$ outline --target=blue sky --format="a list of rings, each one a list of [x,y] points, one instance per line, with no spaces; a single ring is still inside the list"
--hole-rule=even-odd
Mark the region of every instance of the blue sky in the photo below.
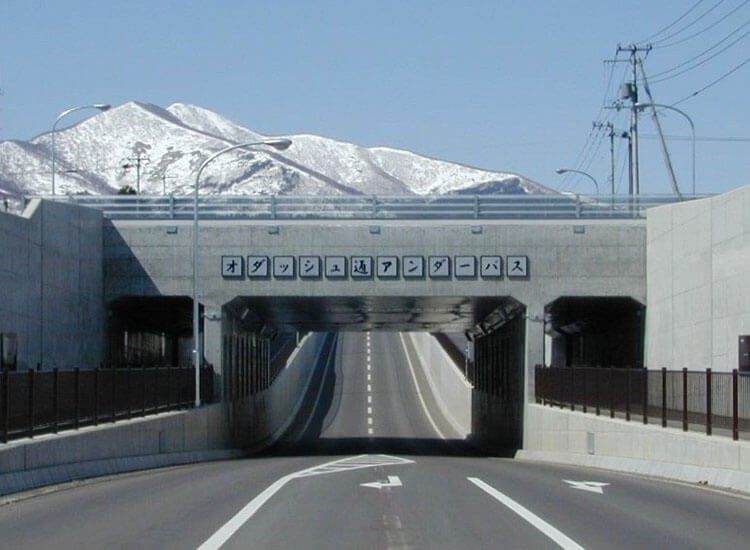
[[[698,95],[674,105],[692,117],[697,133],[696,166],[698,192],[721,192],[750,183],[750,118],[747,96],[750,85],[750,5],[746,0],[666,0],[468,1],[229,1],[84,1],[0,0],[0,139],[28,139],[50,129],[58,113],[71,106],[100,102],[118,104],[134,100],[165,106],[178,101],[205,106],[255,131],[275,135],[313,133],[366,146],[383,145],[488,169],[520,173],[552,188],[590,193],[592,183],[582,176],[554,174],[557,167],[584,170],[596,178],[603,192],[609,189],[609,141],[603,131],[592,131],[592,121],[611,121],[619,131],[627,129],[627,112],[601,108],[615,100],[628,64],[603,62],[615,58],[617,46],[649,40],[656,46],[645,59],[646,74],[672,78],[649,77],[655,102],[671,105],[745,64]],[[671,192],[651,117],[641,116],[641,193]],[[661,120],[681,190],[691,192],[691,145],[687,120],[667,110]],[[627,192],[626,139],[616,139],[616,191]]]

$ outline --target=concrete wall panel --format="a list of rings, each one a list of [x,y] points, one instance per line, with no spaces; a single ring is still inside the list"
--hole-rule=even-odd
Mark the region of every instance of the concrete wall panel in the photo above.
[[[0,239],[3,258],[0,271],[0,332],[15,332],[18,337],[18,368],[35,368],[41,361],[43,368],[80,366],[93,367],[103,359],[103,328],[104,322],[102,256],[102,217],[99,211],[66,204],[35,200],[31,202],[23,216],[0,213]]]
[[[707,199],[674,204],[649,210],[647,222],[648,256],[647,365],[655,367],[702,369],[710,366],[717,371],[729,371],[737,367],[738,335],[750,333],[750,264],[750,185],[726,194]]]
[[[528,405],[525,419],[527,428],[534,436],[526,439],[524,449],[516,455],[520,458],[560,462],[625,471],[692,482],[707,482],[711,486],[733,489],[750,493],[750,443],[722,437],[708,437],[703,434],[663,428],[654,425],[644,426],[639,423],[567,411],[540,405]],[[587,444],[593,438],[593,451]]]
[[[394,222],[288,221],[275,223],[241,220],[230,222],[208,220],[201,222],[200,253],[201,294],[207,306],[216,308],[239,295],[271,296],[276,295],[355,295],[513,296],[525,303],[539,298],[547,302],[566,294],[631,296],[645,303],[645,228],[642,221],[588,222],[583,233],[574,231],[577,224],[570,222],[498,222],[479,225],[463,222]],[[529,280],[500,279],[448,280],[350,280],[274,280],[223,280],[219,274],[220,256],[231,255],[319,255],[398,255],[527,255],[531,270]],[[104,249],[107,300],[148,290],[169,295],[188,295],[192,293],[191,222],[143,222],[119,221],[107,226]],[[138,278],[150,281],[152,287],[133,284]],[[167,234],[166,227],[177,228],[177,233]],[[371,226],[378,226],[379,233],[370,232]]]

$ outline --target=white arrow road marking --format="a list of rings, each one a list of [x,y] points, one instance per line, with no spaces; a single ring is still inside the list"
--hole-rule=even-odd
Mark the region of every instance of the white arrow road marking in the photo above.
[[[610,485],[609,483],[600,482],[592,481],[580,481],[562,480],[566,483],[573,489],[576,489],[600,494],[604,494],[603,487]]]
[[[403,486],[402,482],[398,476],[388,476],[388,482],[380,481],[360,484],[361,486],[374,488],[379,489],[394,487],[399,487]]]
[[[330,462],[289,474],[277,480],[252,500],[199,547],[198,550],[215,550],[219,548],[237,531],[275,494],[293,479],[330,474],[368,468],[415,463],[413,460],[387,455],[360,455]]]

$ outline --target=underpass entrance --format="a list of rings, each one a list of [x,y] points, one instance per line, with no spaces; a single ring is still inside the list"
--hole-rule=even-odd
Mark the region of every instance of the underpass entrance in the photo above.
[[[108,336],[107,355],[109,364],[116,366],[190,366],[192,362],[192,301],[190,297],[174,296],[129,296],[118,298],[109,304],[107,331]],[[201,333],[203,328],[201,306]]]
[[[260,349],[257,337],[263,333],[273,334],[275,339],[281,339],[309,331],[337,333],[340,337],[332,339],[337,348],[325,357],[336,357],[335,368],[323,363],[317,367],[325,370],[317,390],[310,390],[330,400],[327,406],[334,411],[342,402],[355,409],[360,405],[346,400],[338,401],[336,396],[356,394],[363,404],[377,397],[363,392],[386,382],[392,393],[414,402],[407,405],[388,402],[393,433],[404,434],[403,419],[422,414],[412,408],[425,397],[419,394],[430,389],[430,369],[440,376],[439,368],[417,351],[403,334],[412,332],[440,334],[431,341],[434,347],[446,351],[453,370],[461,371],[468,388],[468,439],[481,448],[495,452],[518,448],[521,444],[525,355],[525,306],[511,297],[357,296],[321,297],[266,297],[240,296],[225,304],[222,309],[222,369],[229,384],[252,385],[257,375],[246,370]],[[356,431],[347,424],[328,426],[319,413],[308,412],[308,418],[299,429],[340,430],[346,425],[349,436]],[[377,419],[374,428],[365,424],[361,426],[361,437],[365,440],[377,433]],[[425,361],[426,378],[413,364],[419,360]],[[360,377],[361,381],[350,387],[347,378]],[[233,396],[237,392],[226,388],[226,395]],[[422,425],[412,433],[425,433]],[[379,414],[386,414],[380,402]],[[390,444],[394,437],[384,437]],[[394,371],[385,374],[382,369]]]
[[[550,366],[629,367],[633,368],[643,367],[645,323],[645,306],[630,297],[562,297],[545,306],[545,318],[547,342],[545,363]]]

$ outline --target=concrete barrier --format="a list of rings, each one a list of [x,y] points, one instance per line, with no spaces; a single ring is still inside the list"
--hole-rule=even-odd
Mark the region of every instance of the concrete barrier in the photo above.
[[[230,448],[230,442],[226,407],[220,403],[192,410],[171,412],[112,424],[87,427],[79,430],[15,441],[0,446],[0,495],[68,481],[156,467],[240,456],[242,451]]]
[[[321,355],[326,348],[327,333],[308,333],[287,361],[287,365],[279,374],[271,387],[247,399],[240,400],[232,404],[231,409],[233,438],[235,445],[256,452],[272,444],[280,438],[288,428],[301,406]]]
[[[628,472],[694,483],[750,493],[750,441],[734,441],[727,437],[715,436],[708,437],[702,434],[602,417],[533,404],[526,406],[524,418],[524,448],[516,454],[516,458],[581,465]]]
[[[307,335],[289,358],[287,364],[270,388],[242,402],[213,404],[196,409],[172,412],[110,424],[82,428],[78,430],[14,441],[0,446],[0,495],[81,479],[158,467],[245,456],[247,447],[270,444],[281,435],[298,410],[305,391],[315,370],[315,363],[324,343],[325,334]]]
[[[440,344],[428,333],[414,332],[404,334],[410,341],[420,358],[419,362],[434,396],[443,414],[457,433],[462,437],[468,436],[472,431],[472,395],[473,387],[465,378],[454,362]]]

